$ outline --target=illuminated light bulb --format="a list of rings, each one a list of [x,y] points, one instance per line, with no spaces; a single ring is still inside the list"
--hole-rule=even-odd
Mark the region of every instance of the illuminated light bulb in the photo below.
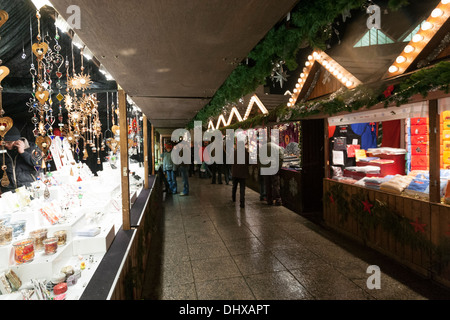
[[[317,52],[313,52],[313,56],[316,60],[318,58],[319,54]],[[449,1],[450,1],[450,0],[449,0]]]
[[[300,86],[300,84],[298,82],[296,85],[296,88],[299,88]],[[300,80],[301,80],[301,79],[300,78]]]
[[[313,58],[312,54],[311,56],[310,54],[308,57],[308,60],[312,60]]]
[[[295,99],[291,98],[289,100],[290,102],[294,102],[292,101]]]
[[[339,73],[337,75],[337,79],[340,80],[341,80],[343,76],[341,75],[343,74]]]
[[[287,103],[287,106],[290,107],[291,105],[291,103]]]
[[[345,77],[344,77],[341,79],[343,83],[345,83],[349,80]]]
[[[412,39],[413,42],[418,42],[423,40],[424,39],[422,35],[420,34],[415,34]]]
[[[306,62],[305,63],[306,68],[307,67],[310,66],[310,62],[308,61]]]
[[[433,24],[427,21],[423,23],[421,27],[423,31],[429,30],[433,28]]]
[[[302,79],[298,79],[298,83],[300,84],[303,80]],[[299,86],[300,86],[300,85],[299,84]]]
[[[410,53],[414,51],[415,49],[413,46],[409,45],[408,45],[404,48],[404,52],[406,53]]]
[[[335,68],[331,66],[329,69],[328,69],[330,73],[333,73],[335,70]]]
[[[305,68],[304,67],[302,71],[305,73],[307,73],[307,71],[308,71],[306,67]]]
[[[349,81],[346,82],[346,86],[349,87],[351,87],[353,84],[353,82],[349,80]]]
[[[306,74],[302,73],[300,75],[301,78],[305,77],[305,75]],[[300,78],[299,80],[301,80]]]
[[[293,92],[296,93],[298,92],[298,89],[294,89]]]
[[[389,72],[392,73],[394,73],[398,71],[398,67],[393,65],[389,68]]]
[[[405,57],[400,55],[400,57],[399,55],[396,59],[396,62],[400,64],[405,62],[406,60],[406,58]]]
[[[328,61],[324,60],[322,64],[323,64],[324,68],[325,67],[329,64]]]
[[[333,73],[334,76],[337,76],[339,73],[340,72],[336,69]]]
[[[442,0],[441,2],[442,4],[446,4],[450,3],[450,0]]]
[[[433,10],[431,14],[432,17],[435,18],[440,16],[444,14],[443,13],[442,9],[438,8],[437,8]]]

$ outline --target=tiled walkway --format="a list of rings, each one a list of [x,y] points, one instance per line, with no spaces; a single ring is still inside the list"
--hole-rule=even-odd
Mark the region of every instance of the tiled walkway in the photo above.
[[[392,300],[417,299],[450,299],[449,292],[417,276],[376,252],[358,245],[330,231],[283,207],[269,206],[259,200],[259,194],[247,188],[246,195],[246,207],[242,209],[231,201],[231,185],[212,185],[210,180],[191,177],[190,182],[190,194],[187,198],[179,195],[166,196],[165,207],[159,285],[153,285],[145,290],[144,299],[171,300],[283,300],[303,299],[332,300],[388,299]],[[368,276],[367,269],[372,264],[381,268],[381,289],[367,289]]]

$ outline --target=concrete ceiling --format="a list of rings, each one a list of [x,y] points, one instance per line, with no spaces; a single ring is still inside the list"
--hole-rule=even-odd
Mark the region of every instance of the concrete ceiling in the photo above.
[[[123,1],[101,0],[52,0],[53,7],[68,21],[72,14],[67,8],[73,4],[81,8],[81,29],[75,30],[80,38],[145,114],[155,127],[170,128],[184,127],[210,100],[235,68],[248,54],[276,23],[282,20],[299,0],[190,0],[186,1],[174,0],[133,0]]]

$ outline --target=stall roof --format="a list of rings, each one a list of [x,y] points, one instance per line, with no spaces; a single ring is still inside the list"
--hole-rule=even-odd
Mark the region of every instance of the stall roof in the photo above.
[[[81,29],[77,30],[77,34],[147,116],[155,127],[177,127],[184,126],[207,104],[234,69],[248,54],[275,24],[282,20],[299,0],[260,1],[256,0],[215,0],[205,1],[195,0],[183,1],[167,0],[149,1],[143,0],[121,1],[89,0],[53,0],[52,3],[58,12],[67,20],[70,15],[66,13],[68,7],[75,4],[81,8]]]

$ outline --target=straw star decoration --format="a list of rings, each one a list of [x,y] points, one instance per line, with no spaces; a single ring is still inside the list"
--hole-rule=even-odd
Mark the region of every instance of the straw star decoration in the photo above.
[[[419,232],[420,231],[421,233],[425,233],[425,229],[423,228],[427,225],[425,224],[423,224],[419,223],[418,219],[417,217],[415,222],[410,222],[410,223],[414,228],[415,232]]]
[[[373,207],[373,203],[372,205],[367,199],[366,201],[362,201],[362,202],[364,206],[364,211],[367,211],[370,215],[371,213],[371,208]]]

